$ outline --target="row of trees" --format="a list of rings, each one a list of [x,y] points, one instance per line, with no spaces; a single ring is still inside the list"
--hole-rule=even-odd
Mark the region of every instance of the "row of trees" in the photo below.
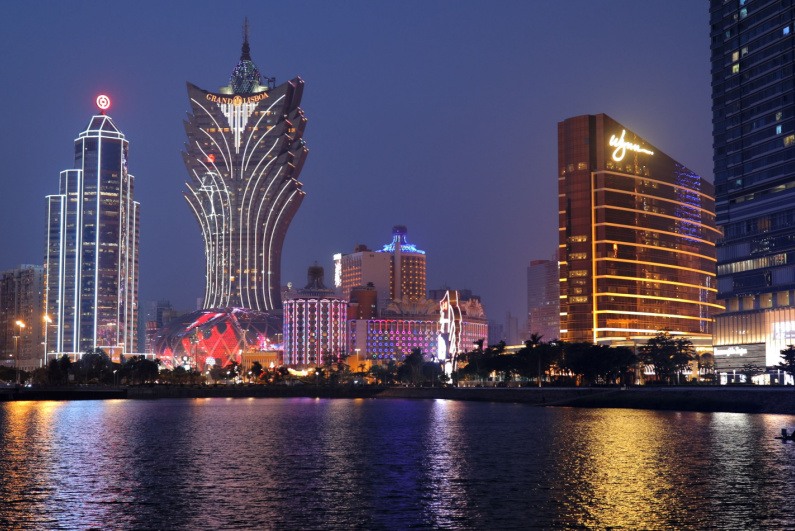
[[[545,378],[560,384],[596,384],[631,383],[646,366],[653,367],[657,381],[675,383],[682,372],[688,369],[693,361],[698,361],[698,367],[711,374],[712,361],[711,356],[697,356],[692,343],[687,339],[673,337],[666,333],[660,333],[635,351],[627,347],[611,347],[584,342],[569,343],[560,341],[543,342],[541,336],[533,334],[522,349],[513,354],[506,353],[506,346],[503,342],[485,348],[482,341],[477,342],[475,349],[460,355],[459,364],[465,364],[456,376],[460,379],[471,380],[483,380],[493,373],[498,373],[505,382],[521,377],[538,382]]]

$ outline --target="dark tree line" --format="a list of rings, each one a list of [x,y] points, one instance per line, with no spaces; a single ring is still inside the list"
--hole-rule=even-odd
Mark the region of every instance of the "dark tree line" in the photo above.
[[[545,382],[564,385],[627,384],[636,380],[645,367],[652,367],[655,375],[652,380],[662,383],[677,383],[681,373],[695,361],[699,362],[699,368],[711,367],[711,358],[697,358],[693,344],[687,339],[673,337],[666,333],[661,333],[651,338],[635,352],[631,348],[622,346],[612,347],[585,342],[541,341],[541,336],[533,334],[524,347],[515,353],[507,353],[505,343],[485,347],[483,341],[477,341],[474,349],[461,355],[460,361],[464,366],[458,371],[457,378],[463,380],[484,380],[495,373],[506,383],[519,376],[534,383]]]

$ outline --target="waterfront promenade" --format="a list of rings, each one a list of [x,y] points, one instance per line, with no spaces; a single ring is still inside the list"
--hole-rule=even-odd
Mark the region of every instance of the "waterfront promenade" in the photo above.
[[[134,387],[94,387],[0,388],[0,401],[43,400],[153,399],[170,398],[293,398],[422,399],[439,399],[513,403],[522,403],[538,406],[616,408],[690,411],[795,414],[795,387],[782,387],[672,386],[668,387],[644,386],[621,389],[613,387],[475,388],[434,388],[355,386],[348,385],[334,386],[297,385],[291,386],[236,385],[201,386],[158,385]]]

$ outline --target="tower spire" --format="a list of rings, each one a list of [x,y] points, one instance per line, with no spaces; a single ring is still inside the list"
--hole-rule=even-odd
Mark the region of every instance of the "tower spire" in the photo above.
[[[250,48],[248,40],[249,34],[249,22],[246,16],[244,20],[243,33],[243,41],[242,48],[241,61],[251,61]]]

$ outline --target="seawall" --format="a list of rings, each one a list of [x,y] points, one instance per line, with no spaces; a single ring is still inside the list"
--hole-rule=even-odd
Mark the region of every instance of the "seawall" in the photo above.
[[[632,387],[626,390],[613,388],[432,388],[356,386],[318,386],[306,385],[284,386],[241,385],[219,386],[173,386],[161,385],[134,387],[95,387],[26,388],[18,389],[0,388],[0,401],[195,398],[289,398],[293,397],[368,399],[435,399],[521,403],[537,406],[615,408],[688,411],[795,414],[795,387]]]

